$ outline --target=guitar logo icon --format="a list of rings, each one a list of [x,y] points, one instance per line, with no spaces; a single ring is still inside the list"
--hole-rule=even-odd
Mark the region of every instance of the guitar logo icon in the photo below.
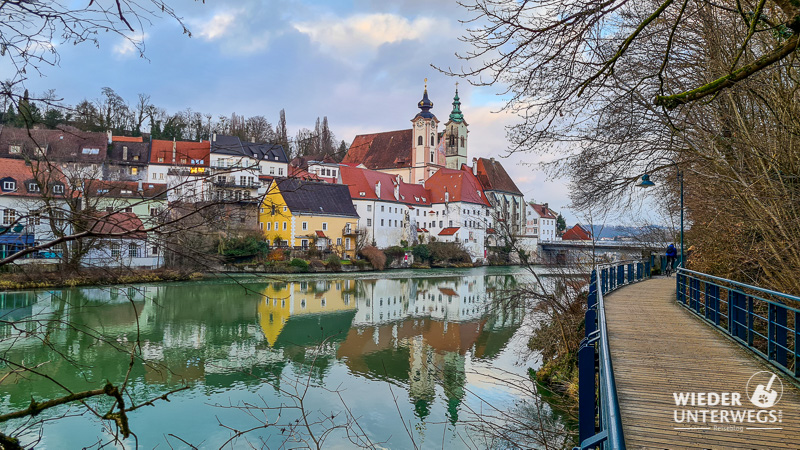
[[[751,403],[760,408],[769,408],[775,405],[779,399],[780,394],[782,394],[782,383],[776,374],[764,371],[765,372],[759,372],[753,375],[748,382],[748,392]],[[759,374],[766,374],[771,375],[768,382],[765,387],[763,384],[758,384],[754,390],[750,394],[750,385],[755,377],[764,378]],[[777,379],[780,392],[776,389],[773,389],[773,385]]]

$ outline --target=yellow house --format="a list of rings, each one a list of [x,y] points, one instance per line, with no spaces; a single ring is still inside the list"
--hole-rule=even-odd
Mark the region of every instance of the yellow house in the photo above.
[[[259,322],[265,337],[270,346],[274,346],[290,318],[311,314],[326,314],[349,311],[354,313],[356,308],[356,302],[350,287],[354,280],[330,280],[328,281],[306,281],[286,283],[271,283],[262,293],[263,297],[257,308],[259,316]],[[334,325],[324,329],[325,333],[331,333],[340,331]],[[305,329],[305,334],[318,331],[318,326],[311,331]],[[349,328],[349,324],[344,324],[338,328],[345,327]]]
[[[289,178],[276,180],[265,195],[259,213],[259,226],[265,237],[272,245],[305,248],[313,246],[320,250],[331,250],[345,258],[353,258],[356,246],[355,241],[358,215],[352,203],[348,186]]]

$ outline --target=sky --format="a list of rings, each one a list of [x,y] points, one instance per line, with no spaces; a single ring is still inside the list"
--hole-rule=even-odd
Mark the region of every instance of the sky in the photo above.
[[[565,207],[569,204],[567,180],[550,180],[537,166],[541,156],[530,153],[509,155],[505,127],[519,121],[514,115],[498,112],[502,106],[501,87],[473,87],[463,80],[447,77],[431,66],[458,68],[465,64],[454,55],[469,48],[458,38],[464,34],[469,13],[453,1],[435,0],[344,0],[340,1],[306,0],[208,0],[204,1],[180,0],[169,2],[192,34],[189,38],[174,19],[158,18],[132,35],[144,39],[144,58],[129,42],[112,34],[101,36],[99,48],[89,43],[75,45],[53,42],[62,60],[58,67],[44,67],[42,76],[29,74],[25,86],[36,94],[52,88],[68,104],[99,98],[102,87],[110,87],[132,104],[139,93],[150,94],[152,103],[171,112],[187,109],[218,115],[263,115],[275,125],[280,109],[285,109],[290,136],[302,127],[313,128],[316,117],[328,116],[331,130],[349,145],[357,134],[410,128],[427,77],[428,93],[434,104],[433,112],[444,123],[451,110],[456,81],[465,119],[469,125],[469,157],[493,157],[501,161],[527,200],[545,203],[563,215],[570,226],[581,218]]]

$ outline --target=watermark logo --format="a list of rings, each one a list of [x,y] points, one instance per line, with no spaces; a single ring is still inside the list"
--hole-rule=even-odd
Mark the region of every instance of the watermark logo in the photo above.
[[[762,371],[756,373],[749,378],[747,385],[747,395],[753,405],[760,408],[770,408],[777,404],[783,393],[783,388],[781,380],[776,374],[766,371]]]
[[[673,415],[676,430],[705,430],[742,432],[753,430],[782,430],[782,410],[775,409],[783,394],[783,386],[779,377],[770,371],[760,371],[750,377],[743,392],[674,392],[675,409]]]

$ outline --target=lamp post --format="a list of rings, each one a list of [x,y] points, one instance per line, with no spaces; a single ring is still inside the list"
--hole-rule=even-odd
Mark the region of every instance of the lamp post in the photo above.
[[[679,267],[684,267],[685,262],[684,257],[684,186],[683,173],[676,165],[677,175],[680,185],[680,248],[681,250],[679,263]],[[635,185],[644,188],[652,187],[656,185],[650,178],[648,174],[642,174],[640,181]]]

